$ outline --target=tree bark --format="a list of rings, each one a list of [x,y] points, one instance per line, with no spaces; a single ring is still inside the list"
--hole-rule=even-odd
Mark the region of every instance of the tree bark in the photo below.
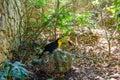
[[[20,24],[23,24],[21,23],[22,21],[22,17],[24,13],[24,3],[23,5],[24,0],[0,0],[0,63],[12,57],[12,56],[9,51],[10,50],[14,48],[17,48],[19,42],[18,39],[19,35],[18,35]]]

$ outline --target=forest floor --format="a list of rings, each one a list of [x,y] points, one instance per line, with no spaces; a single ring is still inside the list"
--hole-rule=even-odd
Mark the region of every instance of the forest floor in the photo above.
[[[72,65],[72,70],[62,79],[60,80],[120,80],[120,40],[118,40],[114,35],[114,38],[110,40],[111,45],[110,43],[111,52],[109,54],[108,42],[105,36],[105,31],[101,29],[95,29],[97,30],[93,30],[93,33],[97,34],[99,37],[99,39],[95,45],[89,46],[81,46],[84,48],[80,50],[82,51],[78,51],[76,52],[77,54],[77,59],[75,61],[73,67]]]
[[[43,79],[48,80],[55,80],[53,79],[58,80],[120,80],[120,40],[116,38],[115,37],[110,40],[110,47],[111,51],[109,54],[109,49],[108,42],[105,35],[105,31],[101,29],[98,29],[94,30],[96,29],[92,30],[93,33],[98,35],[99,37],[98,41],[93,45],[83,45],[79,48],[81,49],[77,49],[73,51],[70,52],[76,55],[76,59],[75,59],[71,70],[63,76],[61,77],[55,77],[54,79],[47,76],[42,75],[44,74],[36,73],[38,76],[35,77],[40,77],[41,75],[41,79],[36,79],[38,80],[42,80],[42,78],[43,77],[44,77]]]

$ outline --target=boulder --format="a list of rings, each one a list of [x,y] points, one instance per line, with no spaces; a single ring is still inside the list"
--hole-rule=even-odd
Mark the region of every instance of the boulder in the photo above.
[[[41,58],[40,61],[40,65],[39,66],[41,71],[45,72],[46,73],[55,73],[56,74],[68,72],[71,68],[72,62],[72,55],[68,52],[57,49],[58,50],[53,51],[52,53],[46,52],[44,54]]]

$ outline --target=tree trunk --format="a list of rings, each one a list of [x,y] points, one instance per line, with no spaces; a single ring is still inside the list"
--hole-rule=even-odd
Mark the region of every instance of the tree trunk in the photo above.
[[[0,63],[6,61],[6,60],[11,58],[12,56],[12,54],[10,54],[9,50],[14,48],[18,48],[15,46],[18,46],[19,41],[18,37],[19,37],[18,33],[19,33],[20,28],[19,28],[22,21],[22,17],[24,12],[24,3],[23,5],[24,0],[0,0]]]

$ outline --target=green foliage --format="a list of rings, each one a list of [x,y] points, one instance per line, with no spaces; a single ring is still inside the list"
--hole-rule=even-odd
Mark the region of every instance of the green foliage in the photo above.
[[[120,30],[120,21],[118,25],[118,30]]]
[[[68,27],[71,23],[72,19],[71,11],[68,10],[63,7],[64,8],[62,8],[57,12],[58,24],[60,28]]]
[[[41,53],[42,51],[43,50],[39,47],[35,47],[34,49],[36,53]]]
[[[49,78],[46,80],[55,80],[53,78]]]
[[[68,10],[63,7],[63,8],[60,9],[56,14],[57,14],[57,21],[56,20],[57,23],[56,26],[61,29],[64,35],[67,35],[70,33],[75,29],[71,25],[72,24],[72,12]],[[71,27],[70,26],[71,26]]]
[[[26,79],[25,78],[25,75],[29,74],[28,73],[28,72],[24,67],[24,65],[19,62],[15,61],[17,62],[12,63],[10,62],[6,62],[3,64],[1,64],[5,67],[4,68],[1,72],[0,70],[0,80],[12,80],[14,78],[18,78],[22,80]]]
[[[113,4],[114,16],[116,18],[118,18],[118,30],[120,30],[120,18],[119,20],[120,16],[120,0],[115,1],[113,0]]]
[[[37,7],[45,7],[46,5],[46,0],[29,0],[29,2],[33,5]]]
[[[52,15],[48,14],[39,13],[40,17],[42,21],[41,23],[46,22],[52,17],[50,16]]]
[[[52,12],[48,14],[44,14],[42,13],[38,14],[40,15],[40,19],[43,21],[40,23],[44,24],[44,23],[48,24],[47,27],[47,28],[44,26],[43,26],[45,29],[50,28],[51,28],[52,32],[55,27],[58,28],[60,28],[63,32],[63,34],[68,35],[69,32],[73,31],[73,27],[72,29],[70,26],[72,23],[72,12],[70,10],[66,9],[63,7],[61,8],[60,9],[56,11],[57,10],[52,10]]]
[[[120,9],[120,0],[114,1],[114,4],[113,5],[116,12],[118,12]]]
[[[91,13],[86,13],[82,14],[76,14],[75,21],[79,26],[80,27],[87,27],[94,26],[94,24],[92,20],[93,19],[89,19],[93,16],[92,15]]]

